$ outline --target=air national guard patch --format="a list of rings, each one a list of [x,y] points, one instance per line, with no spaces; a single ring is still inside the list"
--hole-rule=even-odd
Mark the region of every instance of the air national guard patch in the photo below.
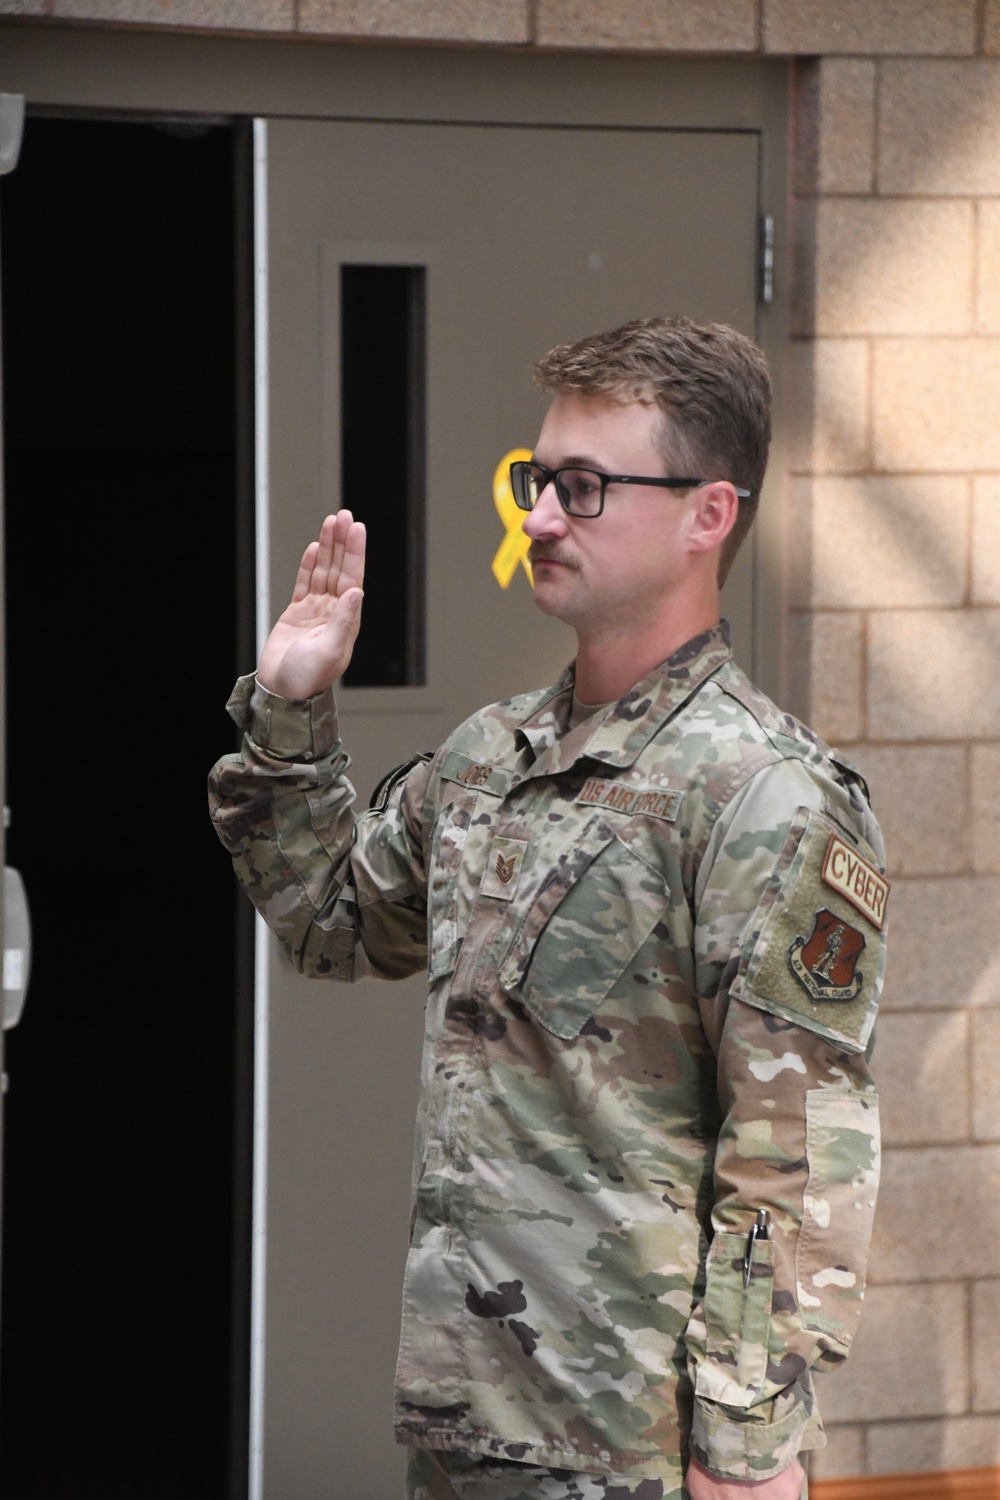
[[[816,914],[812,931],[808,938],[796,937],[789,948],[789,961],[792,972],[813,999],[842,1002],[855,999],[862,989],[863,975],[855,969],[866,945],[864,936],[855,928],[844,922],[829,910],[823,909]]]
[[[852,1050],[863,1050],[871,1035],[884,967],[884,932],[889,884],[874,864],[825,815],[803,809],[791,826],[781,863],[787,865],[780,887],[770,886],[748,926],[748,946],[732,993],[744,1001],[804,1026]]]

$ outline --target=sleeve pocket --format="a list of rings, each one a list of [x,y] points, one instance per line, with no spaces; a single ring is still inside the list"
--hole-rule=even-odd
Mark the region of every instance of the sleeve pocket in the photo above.
[[[745,1235],[724,1231],[716,1234],[709,1254],[704,1309],[706,1329],[706,1361],[698,1368],[697,1393],[739,1409],[750,1405],[766,1379],[772,1299],[774,1244],[761,1238],[754,1243],[749,1284],[744,1286]]]
[[[605,826],[591,831],[589,850],[583,840],[562,872],[542,890],[527,913],[499,970],[503,989],[518,999],[541,1025],[562,1040],[574,1040],[655,928],[667,910],[668,896],[663,876],[636,855]]]
[[[802,1226],[796,1251],[796,1275],[803,1325],[827,1333],[846,1348],[850,1345],[860,1314],[879,1174],[880,1140],[877,1095],[873,1092],[811,1089],[806,1097],[806,1150],[809,1176],[805,1192]]]

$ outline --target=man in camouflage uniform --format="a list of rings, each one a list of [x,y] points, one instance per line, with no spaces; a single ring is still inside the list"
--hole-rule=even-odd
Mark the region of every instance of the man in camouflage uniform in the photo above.
[[[330,687],[349,659],[359,620],[365,535],[347,512],[330,518],[304,557],[291,603],[266,644],[257,676],[240,682],[230,708],[246,732],[242,755],[221,760],[211,779],[213,818],[251,897],[302,973],[340,980],[430,972],[413,1227],[406,1277],[396,1404],[397,1437],[410,1446],[408,1492],[414,1500],[661,1500],[686,1488],[693,1500],[725,1500],[750,1487],[764,1500],[796,1500],[804,1477],[796,1455],[823,1442],[811,1375],[845,1358],[859,1315],[878,1166],[877,1101],[867,1063],[882,972],[887,892],[880,837],[858,772],[753,688],[733,662],[718,586],[753,518],[769,442],[769,387],[761,353],[732,329],[657,318],[552,351],[537,377],[554,394],[532,463],[511,476],[529,534],[537,604],[577,629],[578,657],[555,686],[482,709],[437,751],[391,774],[357,818]]]

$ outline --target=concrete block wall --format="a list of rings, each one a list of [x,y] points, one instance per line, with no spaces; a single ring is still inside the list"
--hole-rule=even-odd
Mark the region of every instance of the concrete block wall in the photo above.
[[[891,958],[877,1057],[885,1108],[885,1168],[867,1309],[851,1364],[820,1386],[830,1441],[813,1466],[817,1478],[1000,1465],[1000,488],[1000,0],[0,0],[0,15],[158,28],[531,48],[785,56],[794,59],[792,325],[786,372],[791,413],[790,470],[786,478],[787,702],[859,761],[868,776],[887,837],[893,883]]]
[[[849,1367],[819,1383],[830,1443],[813,1464],[816,1477],[1000,1465],[1000,753],[1000,24],[1000,4],[792,4],[773,6],[770,39],[827,54],[797,64],[794,114],[793,471],[787,492],[790,677],[802,712],[861,764],[886,832],[893,885],[889,972],[876,1056],[884,1110],[884,1173],[866,1311]]]

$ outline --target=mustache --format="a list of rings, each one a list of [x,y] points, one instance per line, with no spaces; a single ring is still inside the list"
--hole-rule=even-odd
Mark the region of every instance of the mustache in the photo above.
[[[542,545],[532,542],[528,551],[528,560],[531,565],[546,561],[563,565],[575,570],[579,567],[574,558],[555,547]]]

